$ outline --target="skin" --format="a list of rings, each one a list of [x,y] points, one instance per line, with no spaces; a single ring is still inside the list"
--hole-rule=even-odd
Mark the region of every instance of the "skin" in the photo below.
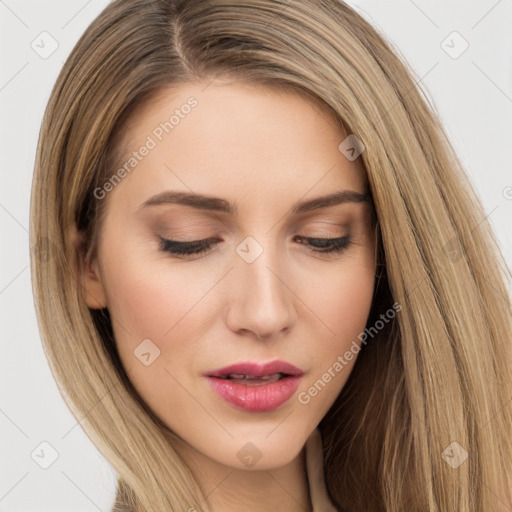
[[[337,148],[347,135],[328,115],[324,107],[293,93],[217,80],[161,91],[157,98],[134,111],[122,142],[128,156],[141,146],[156,127],[193,95],[199,103],[104,199],[109,202],[99,241],[97,258],[83,267],[84,299],[90,308],[108,307],[122,364],[138,392],[159,418],[183,440],[177,448],[191,464],[215,512],[284,510],[297,511],[312,510],[305,466],[304,443],[332,405],[346,381],[356,360],[355,356],[308,404],[298,402],[298,394],[307,390],[346,352],[365,327],[371,305],[375,274],[375,237],[370,221],[371,204],[348,202],[296,215],[290,213],[293,204],[344,189],[364,193],[368,185],[360,157],[351,162]],[[305,375],[293,397],[274,411],[259,413],[237,410],[212,391],[203,373],[239,361],[270,361],[276,359],[288,361],[302,369]],[[237,215],[199,211],[189,206],[166,204],[139,209],[148,198],[167,189],[220,197],[238,205]],[[205,253],[182,258],[160,250],[156,235],[184,242],[209,238],[221,240]],[[334,238],[350,233],[353,242],[341,255],[316,253],[297,237]],[[251,264],[240,257],[235,248],[250,235],[264,248],[262,254]],[[147,367],[133,353],[143,339],[151,339],[161,354]],[[262,453],[259,462],[249,469],[236,454],[249,441]]]

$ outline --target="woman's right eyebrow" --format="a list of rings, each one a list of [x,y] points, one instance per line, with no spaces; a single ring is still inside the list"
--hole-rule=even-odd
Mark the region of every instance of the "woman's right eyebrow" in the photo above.
[[[233,204],[225,199],[191,192],[177,191],[173,191],[169,190],[155,195],[146,200],[138,209],[138,213],[147,208],[162,205],[175,204],[192,207],[196,209],[224,213],[231,215],[237,215],[238,208],[236,203]],[[371,198],[369,192],[362,193],[350,190],[340,190],[333,193],[315,198],[305,201],[299,201],[292,206],[291,211],[293,215],[349,202],[355,203],[370,202]]]

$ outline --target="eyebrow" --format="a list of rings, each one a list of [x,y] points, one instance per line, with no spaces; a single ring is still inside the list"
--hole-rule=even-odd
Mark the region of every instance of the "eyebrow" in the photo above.
[[[166,191],[151,197],[140,206],[139,211],[148,207],[157,206],[165,204],[175,204],[187,206],[201,210],[225,213],[231,215],[237,215],[238,208],[236,203],[232,204],[225,199],[193,193],[178,191]],[[347,203],[352,203],[371,202],[371,196],[368,192],[364,193],[348,190],[341,190],[334,193],[304,201],[300,201],[294,204],[290,212],[294,215],[340,204]]]

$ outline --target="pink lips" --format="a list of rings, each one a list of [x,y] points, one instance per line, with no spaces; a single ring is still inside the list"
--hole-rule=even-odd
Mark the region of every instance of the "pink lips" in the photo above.
[[[247,411],[258,412],[271,411],[290,399],[297,388],[304,372],[292,364],[280,360],[276,360],[266,364],[248,362],[231,365],[211,371],[205,374],[213,390],[217,393],[227,402],[236,408]],[[220,377],[232,374],[259,377],[272,375],[277,373],[286,374],[282,379],[267,382],[255,379],[242,383]]]

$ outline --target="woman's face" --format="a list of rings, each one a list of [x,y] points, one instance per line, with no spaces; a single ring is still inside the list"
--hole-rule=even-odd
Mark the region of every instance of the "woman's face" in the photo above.
[[[111,184],[96,190],[96,196],[109,202],[95,260],[85,273],[86,301],[90,308],[108,307],[119,354],[126,372],[146,404],[184,441],[190,452],[231,467],[249,468],[254,460],[260,469],[285,465],[298,455],[306,440],[339,395],[354,364],[371,305],[375,271],[375,251],[370,202],[356,200],[366,192],[366,178],[360,159],[348,159],[338,147],[347,137],[321,107],[297,95],[254,86],[216,83],[188,85],[162,92],[157,99],[137,110],[129,121],[123,144],[125,158],[112,172]],[[267,363],[278,359],[299,368],[303,375],[274,381],[207,378],[207,372],[240,362]],[[211,244],[190,244],[191,255],[171,253],[176,247],[186,250],[190,242],[209,239]],[[328,203],[317,199],[347,191]],[[268,371],[274,373],[284,369],[277,366]],[[252,371],[242,367],[239,375]]]

